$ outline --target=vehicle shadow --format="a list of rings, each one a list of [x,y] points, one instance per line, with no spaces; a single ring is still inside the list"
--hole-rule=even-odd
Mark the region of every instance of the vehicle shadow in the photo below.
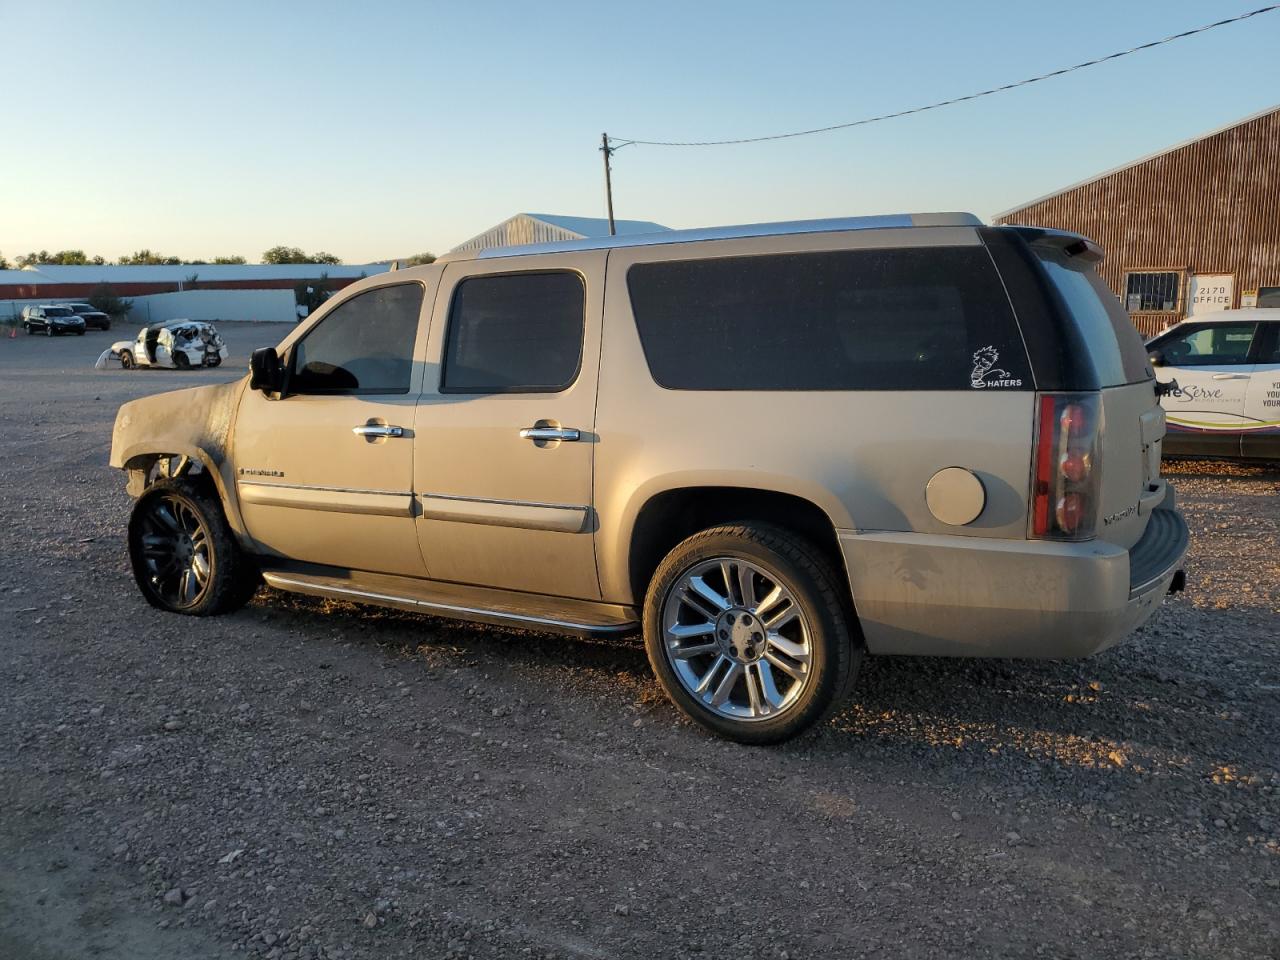
[[[1274,707],[1259,722],[1272,729],[1263,737],[1222,710],[1223,691],[1202,678],[1163,641],[1141,638],[1083,661],[867,657],[850,702],[813,735],[780,749],[798,753],[818,752],[843,756],[866,754],[868,747],[910,763],[928,755],[932,762],[1017,760],[1060,772],[1091,772],[1138,777],[1161,772],[1206,779],[1225,769],[1265,769],[1267,746],[1280,736]],[[674,730],[682,725],[652,676],[640,637],[590,640],[475,624],[269,591],[260,595],[254,607],[321,635],[339,629],[346,641],[377,646],[394,656],[436,658],[492,669],[496,663],[513,672],[536,671],[539,683],[556,670],[567,669],[565,684],[667,716]],[[691,724],[679,736],[704,737]]]

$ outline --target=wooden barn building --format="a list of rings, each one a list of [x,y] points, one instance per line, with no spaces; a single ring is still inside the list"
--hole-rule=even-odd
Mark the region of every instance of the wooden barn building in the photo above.
[[[1280,306],[1280,107],[1275,107],[1199,138],[1115,169],[998,215],[996,223],[1042,226],[1074,231],[1097,241],[1107,254],[1099,271],[1125,306],[1138,330],[1147,337],[1186,317],[1216,310],[1255,306]]]

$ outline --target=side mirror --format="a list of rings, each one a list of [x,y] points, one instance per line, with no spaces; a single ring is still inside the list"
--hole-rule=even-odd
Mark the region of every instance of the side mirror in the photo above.
[[[1159,351],[1153,351],[1148,354],[1148,360],[1152,367],[1158,367],[1162,366],[1164,361],[1163,354]]]
[[[264,347],[253,351],[250,358],[250,388],[263,391],[265,393],[280,392],[283,386],[283,370],[278,353],[274,347]]]

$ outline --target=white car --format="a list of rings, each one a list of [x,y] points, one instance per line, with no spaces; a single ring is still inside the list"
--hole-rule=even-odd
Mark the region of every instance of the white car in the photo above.
[[[137,367],[171,367],[181,369],[196,367],[217,367],[229,355],[224,342],[212,324],[206,322],[178,319],[160,325],[146,326],[141,329],[134,341],[119,341],[113,344],[105,356],[117,358],[125,369]]]
[[[1177,324],[1146,344],[1150,360],[1160,383],[1176,385],[1160,398],[1169,424],[1163,451],[1168,454],[1280,458],[1280,308],[1247,308],[1212,313]]]

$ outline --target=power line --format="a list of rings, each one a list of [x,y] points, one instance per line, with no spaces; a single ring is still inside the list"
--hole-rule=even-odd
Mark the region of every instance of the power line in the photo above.
[[[897,112],[823,127],[766,136],[721,140],[695,141],[655,141],[639,139],[608,137],[605,142],[606,155],[628,145],[644,145],[670,147],[716,146],[755,143],[793,138],[850,128],[919,113],[988,96],[1087,68],[1264,14],[1280,9],[1280,3],[1253,10],[1243,14],[1136,46],[1132,48],[1026,79],[979,92]]]

